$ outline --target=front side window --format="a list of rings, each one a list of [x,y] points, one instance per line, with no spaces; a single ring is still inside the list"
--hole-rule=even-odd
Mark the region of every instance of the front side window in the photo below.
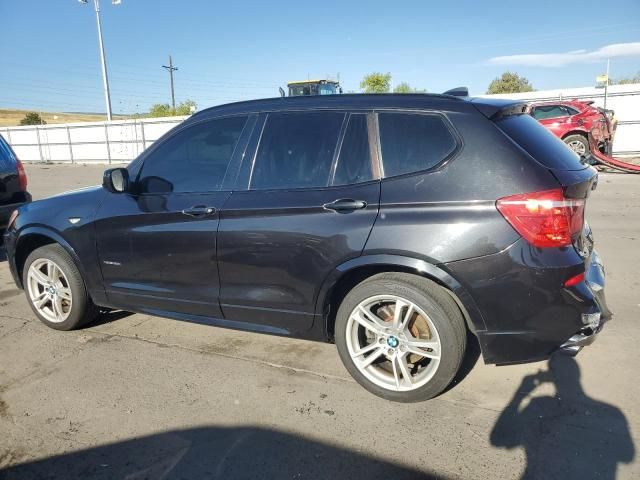
[[[369,144],[366,115],[362,114],[352,114],[349,119],[347,127],[341,147],[334,177],[333,185],[345,185],[365,182],[373,179],[370,148]]]
[[[279,189],[325,187],[329,184],[332,162],[345,113],[333,112],[293,112],[291,113],[274,113],[269,115],[261,138],[251,176],[250,189]]]
[[[393,176],[430,169],[436,166],[454,152],[457,146],[457,142],[442,116],[431,114],[381,113],[378,116],[382,157],[385,177]]]
[[[141,193],[155,194],[197,192],[208,192],[220,190],[224,177],[247,118],[243,116],[212,120],[187,128],[168,139],[145,159],[139,181]]]

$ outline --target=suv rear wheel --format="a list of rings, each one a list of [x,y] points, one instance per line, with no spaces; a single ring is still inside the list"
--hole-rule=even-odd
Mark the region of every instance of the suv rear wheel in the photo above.
[[[440,394],[453,379],[463,361],[466,345],[466,329],[463,317],[456,303],[442,287],[424,278],[402,273],[383,273],[369,278],[352,289],[347,295],[340,306],[336,316],[335,338],[339,354],[345,366],[355,380],[372,393],[386,399],[401,402],[413,402],[426,400]]]
[[[59,244],[50,244],[36,249],[27,257],[23,271],[23,284],[30,306],[38,318],[46,325],[57,330],[73,330],[97,317],[98,310],[91,300],[85,286],[79,271],[70,255]]]

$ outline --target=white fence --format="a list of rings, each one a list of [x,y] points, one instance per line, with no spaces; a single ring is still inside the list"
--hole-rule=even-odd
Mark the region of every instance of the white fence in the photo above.
[[[186,117],[168,117],[166,118],[143,119],[34,126],[0,128],[0,132],[12,146],[21,160],[30,162],[113,163],[128,162],[137,157],[140,153],[171,128],[183,121]],[[610,86],[608,90],[607,108],[614,110],[618,123],[613,149],[614,155],[640,155],[640,84]],[[597,106],[604,106],[604,90],[591,87],[541,91],[518,94],[495,95],[499,97],[529,101],[540,101],[566,99],[594,100]]]
[[[20,160],[30,162],[110,163],[130,162],[150,145],[170,129],[188,117],[167,117],[163,118],[142,119],[95,122],[0,128],[0,133],[12,146]]]
[[[618,121],[618,125],[613,146],[613,155],[640,155],[640,84],[630,84],[626,85],[614,85],[608,87],[606,108],[615,111],[615,116]],[[486,97],[495,97],[531,101],[546,101],[564,99],[593,100],[596,106],[604,107],[604,88],[586,87],[580,88],[549,90],[515,94],[493,95],[482,95]]]

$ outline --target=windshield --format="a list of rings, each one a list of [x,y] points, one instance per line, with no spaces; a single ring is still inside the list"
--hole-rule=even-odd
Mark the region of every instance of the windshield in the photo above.
[[[319,85],[319,94],[322,95],[329,95],[336,94],[336,85],[334,84],[321,84],[323,85]]]

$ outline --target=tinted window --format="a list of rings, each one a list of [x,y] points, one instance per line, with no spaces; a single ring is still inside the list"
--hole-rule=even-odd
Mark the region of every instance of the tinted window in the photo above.
[[[512,115],[504,118],[496,123],[500,129],[508,135],[534,158],[540,163],[549,168],[565,170],[577,170],[586,168],[586,165],[581,164],[578,156],[559,139],[552,134],[542,125],[528,115]]]
[[[384,173],[386,177],[424,170],[434,167],[454,151],[456,147],[456,142],[451,132],[440,115],[381,113],[379,119],[380,139],[384,169]]]
[[[246,117],[230,117],[207,122],[190,127],[175,135],[161,145],[145,159],[140,179],[142,193],[203,192],[219,190],[221,186],[235,147],[246,121]]]
[[[366,115],[360,114],[355,114],[350,116],[344,138],[341,146],[333,184],[338,185],[353,184],[373,180],[370,150],[368,136]]]
[[[4,139],[0,136],[0,171],[13,170],[15,167],[15,162],[14,157],[9,146],[5,143]]]
[[[303,188],[328,186],[332,162],[344,114],[335,112],[314,112],[312,113],[280,113],[270,114],[263,131],[251,178],[251,189]]]
[[[565,117],[570,115],[562,106],[558,105],[544,105],[542,106],[536,106],[533,112],[533,116],[538,120],[544,120],[542,119]]]

